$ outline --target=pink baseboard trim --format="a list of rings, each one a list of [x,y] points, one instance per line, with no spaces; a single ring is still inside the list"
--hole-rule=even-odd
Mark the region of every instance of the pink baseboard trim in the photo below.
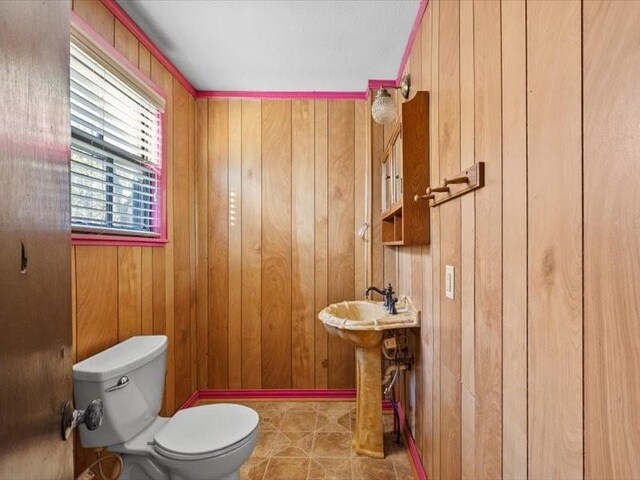
[[[429,480],[419,452],[414,440],[408,424],[406,420],[404,411],[401,404],[397,403],[400,420],[401,430],[413,465],[417,480]]]
[[[421,0],[420,6],[413,25],[405,51],[400,64],[396,80],[396,85],[400,84],[403,74],[405,68],[411,53],[415,39],[419,31],[423,17],[427,8],[429,0]]]
[[[198,91],[196,97],[197,98],[245,98],[272,99],[322,99],[345,100],[363,100],[367,98],[367,92],[328,92],[314,91],[310,92],[288,91],[215,91]]]
[[[137,38],[139,42],[143,44],[158,60],[185,88],[194,98],[198,92],[182,73],[164,54],[127,13],[120,6],[115,0],[101,0],[107,9]]]
[[[355,389],[246,389],[224,390],[205,389],[197,392],[198,396],[197,400],[216,399],[253,399],[257,400],[276,399],[320,399],[327,400],[332,399],[337,400],[341,399],[350,400],[357,398]]]
[[[201,400],[223,399],[238,400],[257,400],[278,399],[282,400],[297,399],[344,400],[354,400],[356,396],[356,389],[247,389],[225,390],[204,389],[197,390],[180,406],[179,410],[195,406]],[[417,480],[428,480],[420,455],[406,420],[404,411],[401,404],[397,403],[400,420],[401,432],[405,441]],[[392,409],[390,401],[383,401],[383,410],[388,411]]]
[[[179,408],[178,410],[189,408],[197,404],[200,399],[200,391],[196,390],[192,394]]]

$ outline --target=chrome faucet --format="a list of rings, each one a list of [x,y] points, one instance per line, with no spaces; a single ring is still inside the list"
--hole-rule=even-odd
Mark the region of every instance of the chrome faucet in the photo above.
[[[393,290],[391,283],[389,283],[387,287],[382,290],[376,287],[370,286],[365,292],[365,297],[368,299],[371,291],[375,291],[384,297],[384,305],[387,310],[389,314],[393,315],[397,314],[396,305],[397,299]]]

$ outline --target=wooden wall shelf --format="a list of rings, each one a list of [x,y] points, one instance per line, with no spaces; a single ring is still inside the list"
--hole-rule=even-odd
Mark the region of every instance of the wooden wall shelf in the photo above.
[[[430,241],[430,223],[429,206],[427,202],[414,202],[414,196],[424,191],[429,184],[429,121],[428,92],[419,90],[411,100],[402,104],[399,122],[393,128],[393,132],[385,149],[381,172],[382,180],[382,216],[382,241],[385,246],[396,246],[428,245]]]

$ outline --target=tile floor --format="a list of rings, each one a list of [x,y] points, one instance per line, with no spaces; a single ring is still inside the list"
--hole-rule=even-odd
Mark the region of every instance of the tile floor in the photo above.
[[[391,412],[384,415],[385,427],[385,446],[386,458],[381,460],[358,456],[351,449],[351,430],[355,422],[355,401],[303,401],[295,402],[273,401],[232,401],[248,405],[260,414],[260,431],[257,445],[250,460],[242,467],[241,480],[413,480],[415,476],[405,445],[396,446]],[[199,404],[214,403],[210,401],[203,401]]]

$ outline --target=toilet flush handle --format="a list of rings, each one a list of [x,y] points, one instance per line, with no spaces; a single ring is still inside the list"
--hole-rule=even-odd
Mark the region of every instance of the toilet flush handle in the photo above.
[[[105,392],[112,392],[121,389],[125,387],[129,384],[130,380],[128,376],[122,376],[115,385],[106,389]]]

